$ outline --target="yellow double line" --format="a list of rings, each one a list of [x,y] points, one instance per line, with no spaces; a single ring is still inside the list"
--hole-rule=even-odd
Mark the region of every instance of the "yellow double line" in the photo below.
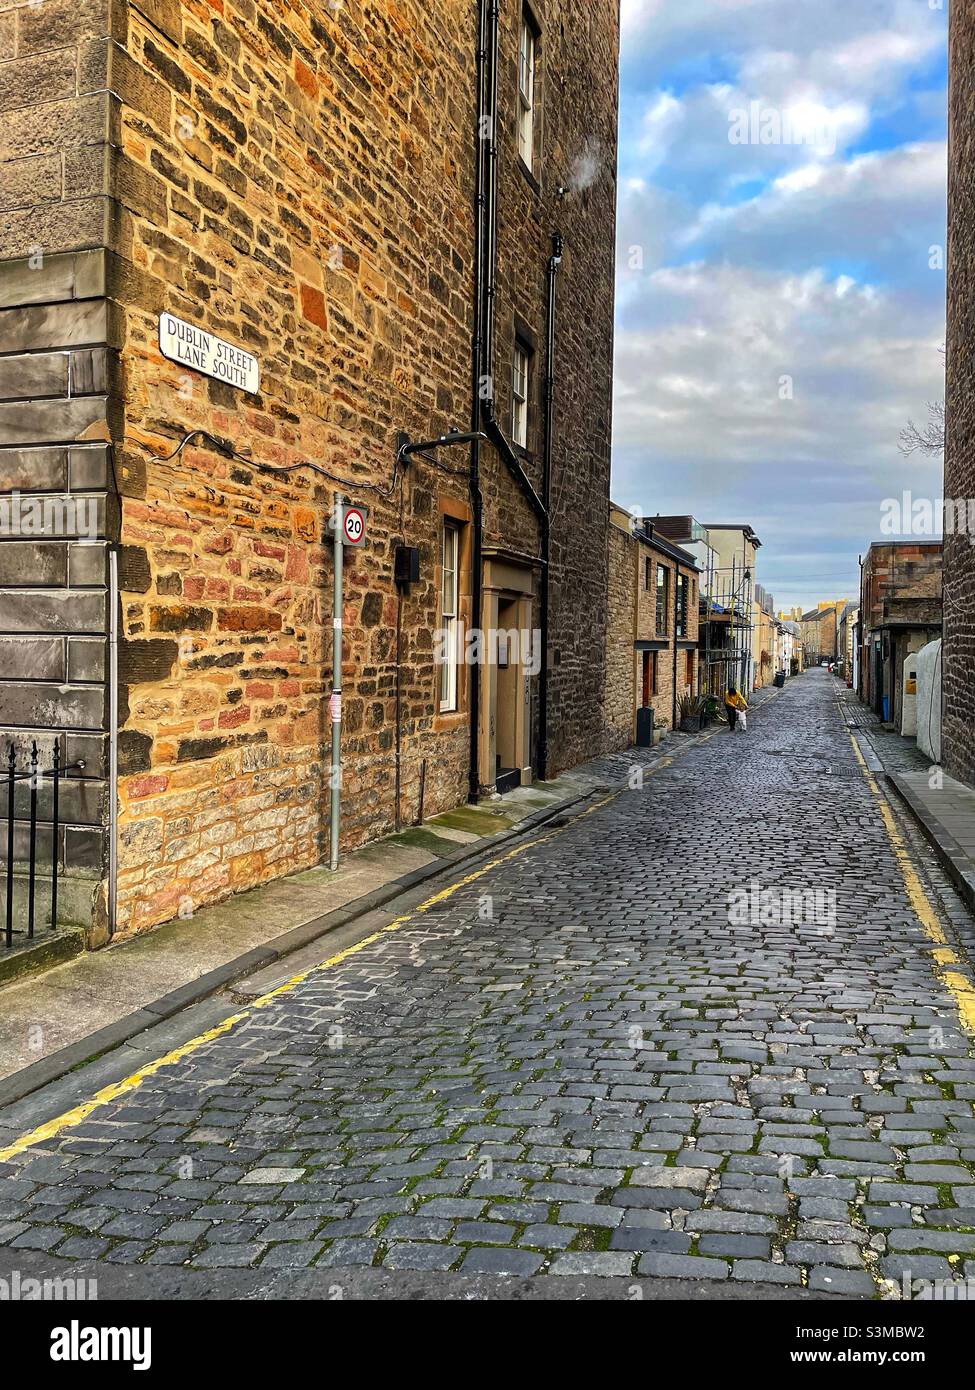
[[[5,1161],[80,1124],[94,1112],[122,1096],[137,1090],[147,1079],[166,1067],[177,1063],[235,1027],[254,1013],[296,988],[311,976],[334,967],[412,922],[419,916],[448,900],[459,891],[527,852],[556,838],[616,799],[621,793],[615,792],[600,800],[564,824],[532,840],[521,844],[446,887],[413,909],[366,937],[262,995],[246,1008],[224,1020],[219,1024],[142,1067],[125,1079],[107,1085],[86,1101],[28,1132],[0,1150],[0,1161]]]
[[[963,1023],[968,1030],[975,1033],[975,989],[967,978],[958,971],[944,968],[961,964],[949,944],[934,908],[916,870],[912,859],[888,802],[866,762],[854,736],[850,733],[852,746],[870,789],[877,801],[887,834],[904,881],[906,891],[912,907],[928,937],[936,945],[933,955],[937,968],[936,973],[953,995]]]

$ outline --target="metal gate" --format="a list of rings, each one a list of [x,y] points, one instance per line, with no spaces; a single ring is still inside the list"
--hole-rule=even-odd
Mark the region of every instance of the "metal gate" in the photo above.
[[[8,744],[5,761],[6,789],[6,827],[3,882],[3,945],[6,950],[25,939],[32,940],[38,928],[55,931],[58,923],[58,882],[63,866],[60,845],[60,792],[62,780],[68,773],[85,769],[84,760],[62,767],[60,745],[59,739],[53,746],[52,767],[41,767],[37,743],[33,741],[30,751],[18,766],[18,752],[15,743]],[[43,820],[39,816],[39,800],[48,801],[48,791],[50,795],[50,807],[45,806]],[[26,870],[26,876],[17,873],[18,866]]]

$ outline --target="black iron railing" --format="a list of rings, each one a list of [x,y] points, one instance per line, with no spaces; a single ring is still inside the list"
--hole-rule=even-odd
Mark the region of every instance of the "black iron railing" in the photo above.
[[[37,918],[38,874],[38,830],[51,831],[50,900],[50,929],[57,929],[58,885],[62,864],[59,842],[61,782],[68,773],[85,769],[84,760],[62,767],[59,741],[54,743],[52,768],[42,770],[37,744],[32,742],[27,768],[19,769],[16,745],[8,745],[6,761],[7,794],[6,799],[6,844],[4,924],[4,947],[12,948],[15,936],[34,937]],[[14,871],[18,863],[16,829],[27,823],[27,854],[18,861],[27,864],[26,905],[26,930],[14,930],[16,880]],[[52,794],[50,816],[39,822],[38,793],[46,779],[51,779]],[[28,782],[29,798],[27,817],[18,816],[17,795],[18,783]]]

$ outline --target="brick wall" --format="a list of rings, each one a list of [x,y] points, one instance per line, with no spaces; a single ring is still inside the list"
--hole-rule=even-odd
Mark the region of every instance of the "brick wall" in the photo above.
[[[946,410],[947,414],[944,497],[954,499],[975,499],[975,6],[971,0],[956,0],[950,11],[950,78],[948,302]],[[948,534],[944,543],[944,703],[942,741],[944,767],[951,775],[975,784],[975,549],[965,534]]]
[[[607,623],[604,721],[604,749],[608,752],[630,747],[635,736],[635,711],[638,695],[636,686],[637,660],[634,647],[636,632],[636,571],[639,549],[635,538],[623,522],[612,521],[608,529],[608,618]]]
[[[699,630],[699,576],[694,568],[680,564],[664,552],[640,540],[637,568],[637,640],[663,644],[656,653],[657,689],[651,700],[656,728],[674,728],[674,702],[675,686],[677,698],[697,692],[697,650]],[[675,587],[678,575],[689,580],[686,633],[677,639],[675,659],[675,628],[676,624]],[[656,572],[659,564],[667,573],[667,599],[662,627],[657,624]],[[637,700],[642,704],[642,672],[638,657]]]
[[[108,413],[122,514],[120,806],[120,924],[136,928],[321,859],[329,800],[323,758],[331,650],[331,563],[324,526],[334,487],[304,469],[276,478],[257,467],[313,460],[338,475],[362,480],[358,498],[371,506],[368,545],[349,559],[345,616],[345,844],[356,845],[393,827],[397,688],[403,753],[400,813],[408,823],[418,811],[421,764],[426,763],[426,814],[465,798],[469,749],[467,710],[440,716],[432,639],[439,620],[439,539],[443,513],[464,515],[467,481],[419,462],[389,499],[364,486],[390,480],[399,431],[426,438],[467,423],[470,409],[476,6],[447,0],[267,6],[229,0],[217,11],[176,0],[47,2],[2,18],[0,89],[21,104],[1,152],[13,220],[2,254],[106,244]],[[497,391],[499,416],[508,424],[515,327],[538,342],[526,471],[540,486],[546,267],[554,227],[566,235],[558,342],[552,564],[552,771],[602,748],[612,324],[618,6],[615,0],[551,0],[540,6],[540,178],[528,179],[514,156],[518,6],[503,7]],[[253,352],[262,364],[261,394],[251,397],[162,358],[156,324],[166,309]],[[498,458],[485,451],[485,546],[531,558],[539,553],[538,525]],[[398,539],[421,546],[422,577],[398,610],[391,564]],[[199,428],[231,441],[243,460],[194,440],[166,462],[186,433]],[[24,63],[44,52],[48,85],[35,85]],[[470,571],[462,577],[462,605],[470,619]]]
[[[541,77],[536,181],[526,176],[518,161],[512,122],[503,122],[500,185],[500,256],[503,270],[499,296],[497,377],[501,418],[510,419],[511,357],[516,325],[536,340],[535,415],[540,424],[543,402],[545,318],[544,273],[554,229],[565,237],[565,257],[559,280],[551,565],[552,580],[550,702],[550,774],[554,774],[592,755],[602,738],[601,685],[606,636],[606,562],[608,542],[613,344],[617,110],[619,0],[533,0],[531,9],[540,26],[539,59]],[[501,111],[516,110],[518,34],[523,6],[513,0],[502,7],[504,61],[500,97]],[[514,496],[509,506],[497,505],[498,534],[529,541],[524,505]],[[541,484],[541,427],[530,433],[526,467],[537,487]]]

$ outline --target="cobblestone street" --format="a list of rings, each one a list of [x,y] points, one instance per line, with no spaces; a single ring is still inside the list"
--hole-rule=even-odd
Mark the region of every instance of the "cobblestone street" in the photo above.
[[[628,757],[605,760],[606,793],[430,905],[271,1000],[242,1009],[239,1022],[2,1164],[0,1244],[75,1259],[210,1269],[360,1267],[473,1274],[646,1276],[715,1281],[713,1297],[743,1281],[858,1296],[903,1296],[908,1281],[975,1276],[975,1059],[959,1013],[971,987],[972,921],[914,828],[866,775],[850,738],[833,677],[813,669],[755,711],[744,735],[720,730],[630,787]],[[782,890],[806,890],[817,911],[783,921]]]

